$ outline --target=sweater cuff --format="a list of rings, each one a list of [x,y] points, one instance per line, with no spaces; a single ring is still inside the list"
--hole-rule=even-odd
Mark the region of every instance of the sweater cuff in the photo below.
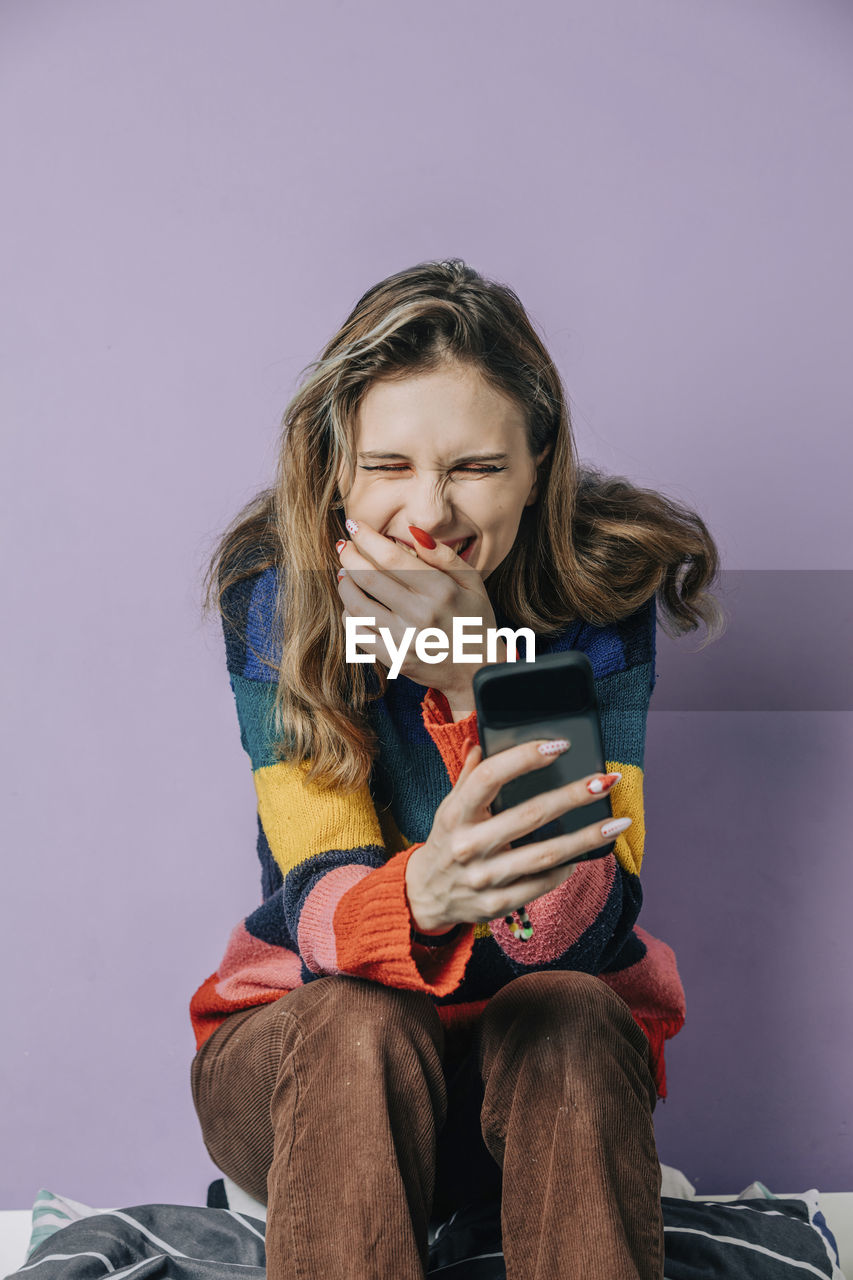
[[[439,751],[449,774],[451,783],[455,784],[464,762],[465,753],[469,742],[475,743],[479,741],[476,711],[471,712],[468,716],[457,722],[452,722],[449,704],[441,691],[429,689],[421,705],[423,723]]]
[[[413,924],[411,934],[412,941],[424,946],[431,947],[444,945],[451,941],[455,941],[458,936],[460,931],[464,926],[461,924],[457,924],[447,931],[439,935],[425,934],[418,932]]]
[[[460,985],[473,950],[474,924],[457,926],[460,932],[437,936],[428,947],[413,938],[414,925],[405,885],[406,869],[409,857],[422,844],[415,844],[392,856],[384,866],[373,870],[343,894],[335,910],[333,924],[337,947],[338,970],[343,973],[372,980],[388,986],[420,991],[439,997],[451,994]]]

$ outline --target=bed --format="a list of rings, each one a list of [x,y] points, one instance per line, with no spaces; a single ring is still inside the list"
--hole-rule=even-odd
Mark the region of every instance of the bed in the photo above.
[[[102,1210],[48,1190],[39,1191],[31,1208],[0,1210],[0,1276],[5,1277],[25,1267],[21,1275],[44,1280],[73,1273],[74,1278],[138,1274],[216,1280],[231,1270],[243,1280],[264,1276],[263,1230],[266,1210],[225,1177],[210,1185],[205,1206],[150,1205]],[[697,1197],[691,1183],[681,1171],[662,1164],[662,1200],[665,1227],[667,1280],[740,1277],[802,1280],[811,1275],[853,1280],[853,1192],[773,1193],[758,1180],[739,1193]],[[499,1280],[504,1274],[499,1248],[499,1208],[456,1215],[447,1224],[432,1224],[429,1276],[441,1274],[441,1280]]]

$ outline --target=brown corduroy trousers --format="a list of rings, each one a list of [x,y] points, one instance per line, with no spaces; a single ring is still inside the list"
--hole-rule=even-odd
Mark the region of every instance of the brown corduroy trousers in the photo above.
[[[515,978],[489,1000],[465,1054],[451,1061],[435,1005],[427,995],[342,975],[319,978],[272,1003],[231,1014],[194,1055],[191,1071],[192,1094],[206,1148],[218,1169],[267,1207],[266,1247],[268,1280],[423,1280],[427,1266],[429,1222],[469,1203],[499,1198],[507,1280],[662,1280],[664,1257],[661,1175],[652,1115],[656,1100],[648,1042],[623,999],[598,978],[576,971],[540,971]]]

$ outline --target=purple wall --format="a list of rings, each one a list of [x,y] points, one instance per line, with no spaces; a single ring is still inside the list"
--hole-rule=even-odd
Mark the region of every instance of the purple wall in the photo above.
[[[305,366],[368,285],[423,258],[459,255],[518,291],[566,377],[581,456],[698,508],[742,587],[728,638],[697,655],[659,635],[659,681],[648,729],[646,899],[640,923],[674,946],[688,995],[688,1023],[668,1051],[670,1098],[656,1110],[660,1154],[708,1192],[737,1191],[757,1177],[776,1190],[853,1190],[851,1146],[851,702],[848,683],[797,696],[806,668],[840,676],[851,647],[830,648],[820,632],[851,625],[850,228],[853,224],[853,11],[837,0],[727,0],[711,5],[625,0],[332,5],[149,0],[7,0],[0,14],[0,130],[2,134],[2,324],[5,546],[3,1007],[2,1207],[29,1206],[41,1185],[95,1205],[203,1201],[212,1175],[189,1094],[190,994],[217,965],[230,928],[259,901],[253,781],[240,741],[218,628],[199,622],[200,568],[217,532],[272,472],[278,418]],[[712,671],[718,693],[701,709]]]

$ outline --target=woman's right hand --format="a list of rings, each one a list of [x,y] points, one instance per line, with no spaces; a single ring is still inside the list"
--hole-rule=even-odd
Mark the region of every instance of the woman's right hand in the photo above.
[[[547,744],[544,739],[514,746],[483,760],[480,744],[471,746],[453,789],[438,806],[428,840],[409,857],[406,870],[406,889],[415,929],[424,934],[442,934],[458,923],[485,922],[498,918],[556,888],[572,874],[577,864],[563,865],[569,860],[610,842],[614,836],[602,836],[600,821],[567,835],[513,848],[509,843],[569,811],[599,799],[609,788],[590,793],[586,783],[609,775],[592,774],[492,815],[489,806],[505,783],[536,768],[546,768],[562,751],[541,752]]]

